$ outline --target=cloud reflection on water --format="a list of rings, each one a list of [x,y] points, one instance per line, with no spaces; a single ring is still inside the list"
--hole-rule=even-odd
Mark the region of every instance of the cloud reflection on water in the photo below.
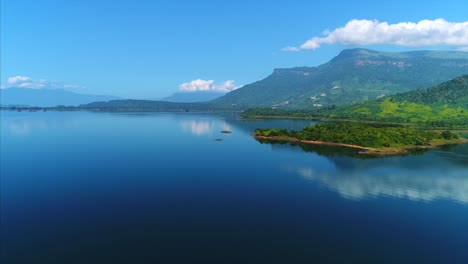
[[[358,200],[375,197],[384,196],[402,198],[411,200],[426,201],[433,201],[439,199],[447,199],[462,203],[468,203],[468,176],[459,170],[454,170],[440,171],[436,173],[430,169],[421,171],[415,173],[411,170],[400,170],[397,172],[383,168],[371,170],[345,171],[340,170],[333,172],[315,170],[311,167],[299,167],[295,169],[297,173],[308,180],[316,182],[338,193],[342,196],[346,198]]]
[[[34,113],[27,116],[26,115],[12,116],[3,116],[2,120],[8,132],[14,135],[19,136],[24,136],[29,135],[37,131],[43,130],[47,130],[53,128],[68,127],[72,127],[76,125],[76,120],[72,117],[62,117],[53,113],[49,115],[40,113]]]
[[[221,120],[198,120],[192,119],[190,120],[185,120],[180,122],[180,125],[184,131],[188,131],[195,135],[199,136],[208,134],[209,135],[210,135],[214,132],[218,132],[222,130],[231,130],[231,128],[228,123],[224,120],[220,119]]]
[[[296,152],[301,151],[308,155],[308,163],[302,163],[298,160],[294,160],[282,169],[301,176],[306,179],[320,184],[348,199],[360,200],[370,198],[374,198],[383,196],[422,201],[433,201],[441,199],[445,199],[468,204],[468,144],[442,146],[438,149],[421,152],[417,152],[402,156],[380,157],[363,156],[349,149],[321,146],[271,142],[260,142],[264,144],[270,144],[273,150]]]
[[[200,135],[207,134],[211,133],[213,130],[212,125],[207,121],[196,121],[192,120],[190,121],[182,121],[180,124],[183,129],[192,133],[196,135]]]

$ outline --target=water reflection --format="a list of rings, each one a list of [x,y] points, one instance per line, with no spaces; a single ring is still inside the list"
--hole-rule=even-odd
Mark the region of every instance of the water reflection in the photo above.
[[[339,171],[335,173],[314,170],[312,167],[298,167],[297,173],[309,180],[317,182],[337,192],[345,198],[356,199],[363,199],[371,197],[386,196],[415,200],[432,201],[438,199],[447,199],[462,203],[468,203],[468,177],[462,172],[457,170],[453,171],[446,171],[436,175],[429,169],[425,171],[420,171],[416,174],[410,170],[395,172],[384,167],[377,170],[369,171]]]
[[[194,134],[197,135],[201,135],[211,133],[213,129],[211,124],[207,121],[182,121],[180,124],[183,129],[189,131]]]
[[[14,135],[21,136],[28,135],[40,130],[47,130],[53,128],[68,127],[72,127],[76,125],[76,121],[73,117],[73,115],[66,116],[51,112],[47,113],[18,113],[7,111],[2,111],[2,123],[5,125],[1,127],[6,128],[8,132]]]
[[[193,134],[198,136],[207,134],[210,135],[214,132],[218,132],[222,130],[231,130],[231,127],[225,120],[221,119],[215,120],[217,119],[211,119],[207,120],[199,119],[200,120],[195,119],[191,119],[189,120],[184,120],[180,122],[180,125],[184,131],[188,131],[192,133]]]
[[[312,181],[338,193],[344,197],[357,200],[372,197],[387,196],[413,200],[430,201],[438,199],[447,199],[468,204],[468,144],[452,146],[446,146],[435,150],[415,152],[405,156],[389,157],[375,157],[358,154],[355,149],[282,142],[258,141],[263,144],[268,144],[276,151],[286,152],[285,160],[293,163],[281,168]],[[298,130],[305,126],[313,124],[309,121],[272,120],[258,121],[241,121],[235,116],[192,114],[179,114],[175,115],[159,114],[138,114],[138,118],[143,116],[172,119],[177,130],[183,130],[196,136],[219,135],[221,130],[235,130],[234,138],[245,145],[241,151],[251,146],[252,139],[248,134],[258,127],[281,127]],[[33,134],[38,131],[66,127],[80,127],[82,132],[89,127],[102,126],[104,120],[122,120],[102,118],[109,116],[118,115],[102,113],[97,114],[83,113],[56,113],[52,112],[42,113],[18,113],[2,113],[2,132],[7,131],[2,137],[8,134],[17,135]],[[157,123],[150,120],[144,120],[136,125]],[[290,158],[291,152],[300,153],[294,158]],[[250,151],[254,151],[258,148],[254,145]],[[248,140],[242,142],[247,136]],[[305,151],[307,155],[301,155]],[[276,167],[276,163],[271,164]]]
[[[320,184],[338,193],[343,197],[356,200],[384,196],[423,201],[432,201],[440,199],[447,199],[462,203],[468,203],[468,157],[467,152],[468,144],[448,146],[423,153],[410,154],[403,156],[381,157],[374,157],[359,154],[353,149],[301,144],[291,144],[287,142],[273,142],[259,141],[264,144],[271,144],[273,150],[314,152],[316,155],[310,157],[314,162],[307,164],[290,164],[282,168],[285,170],[301,176],[309,180]],[[322,165],[326,159],[329,166]]]
[[[256,140],[262,144],[269,144],[274,151],[293,152],[305,152],[316,155],[309,156],[315,161],[311,163],[329,163],[330,166],[303,164],[288,165],[282,168],[318,183],[338,193],[345,198],[356,200],[384,196],[423,201],[433,201],[439,199],[447,199],[462,203],[468,203],[468,151],[468,144],[444,146],[433,150],[414,150],[406,154],[388,157],[364,155],[359,153],[355,149],[338,147],[263,140]],[[295,122],[280,120],[270,120],[258,122],[242,121],[234,118],[210,119],[206,120],[193,118],[185,120],[180,123],[183,128],[197,135],[208,133],[217,132],[229,125],[250,134],[256,127],[282,127],[299,129],[309,124],[305,121]]]

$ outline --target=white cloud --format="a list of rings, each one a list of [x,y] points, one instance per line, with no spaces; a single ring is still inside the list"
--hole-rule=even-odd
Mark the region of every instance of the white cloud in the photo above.
[[[187,83],[184,83],[179,86],[179,90],[184,91],[190,92],[197,91],[209,91],[212,86],[214,85],[214,81],[212,80],[206,80],[198,79]]]
[[[20,82],[25,82],[30,80],[30,78],[29,77],[19,76],[15,76],[13,77],[9,77],[7,81],[8,84],[12,84],[13,85]]]
[[[235,85],[233,80],[229,80],[219,85],[215,85],[215,90],[218,91],[223,92],[227,92],[225,93],[232,91],[241,87],[243,86],[237,86]]]
[[[56,81],[50,81],[43,79],[33,79],[29,77],[23,76],[14,76],[8,78],[6,84],[2,84],[1,87],[3,89],[14,87],[20,88],[43,89],[43,88],[56,89],[76,89],[81,87],[79,85],[71,84],[64,83]]]
[[[206,80],[198,79],[187,83],[183,83],[179,86],[179,90],[182,91],[187,92],[204,91],[225,92],[229,92],[239,88],[243,86],[237,86],[235,85],[233,80],[229,80],[219,85],[215,84],[214,80]]]
[[[468,46],[468,21],[462,22],[449,22],[443,19],[427,20],[423,20],[416,23],[412,22],[404,22],[393,24],[386,22],[380,22],[376,20],[359,20],[355,19],[350,21],[343,27],[338,28],[332,31],[324,31],[325,37],[314,37],[302,44],[299,48],[295,47],[289,47],[282,49],[288,51],[293,51],[297,49],[316,49],[325,44],[364,45],[393,45],[411,47],[444,46],[448,46],[460,49],[466,49]]]
[[[286,51],[295,52],[300,51],[300,48],[292,46],[288,46],[284,48],[283,47],[282,51]]]

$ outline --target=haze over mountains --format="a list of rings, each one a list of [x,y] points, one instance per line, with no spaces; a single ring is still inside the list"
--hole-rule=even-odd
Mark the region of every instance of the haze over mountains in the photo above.
[[[5,106],[24,106],[53,107],[58,105],[77,106],[81,104],[85,104],[98,101],[103,101],[116,100],[121,98],[115,96],[95,95],[83,94],[75,93],[70,91],[59,89],[41,89],[19,88],[12,87],[10,88],[0,90],[0,105]]]
[[[226,94],[227,93],[219,92],[201,91],[197,91],[195,92],[179,92],[175,93],[172,95],[161,99],[161,101],[174,102],[188,102],[186,103],[195,102],[204,102],[213,100],[222,96]]]

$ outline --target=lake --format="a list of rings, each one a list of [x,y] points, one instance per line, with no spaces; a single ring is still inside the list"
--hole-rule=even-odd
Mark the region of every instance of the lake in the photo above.
[[[315,122],[292,120],[242,121],[236,114],[158,113],[26,112],[1,111],[1,223],[2,263],[281,263],[468,263],[468,144],[449,146],[404,156],[377,158],[359,155],[355,150],[322,146],[260,143],[249,135],[255,128],[278,127],[298,130]],[[220,133],[228,129],[233,133]]]

